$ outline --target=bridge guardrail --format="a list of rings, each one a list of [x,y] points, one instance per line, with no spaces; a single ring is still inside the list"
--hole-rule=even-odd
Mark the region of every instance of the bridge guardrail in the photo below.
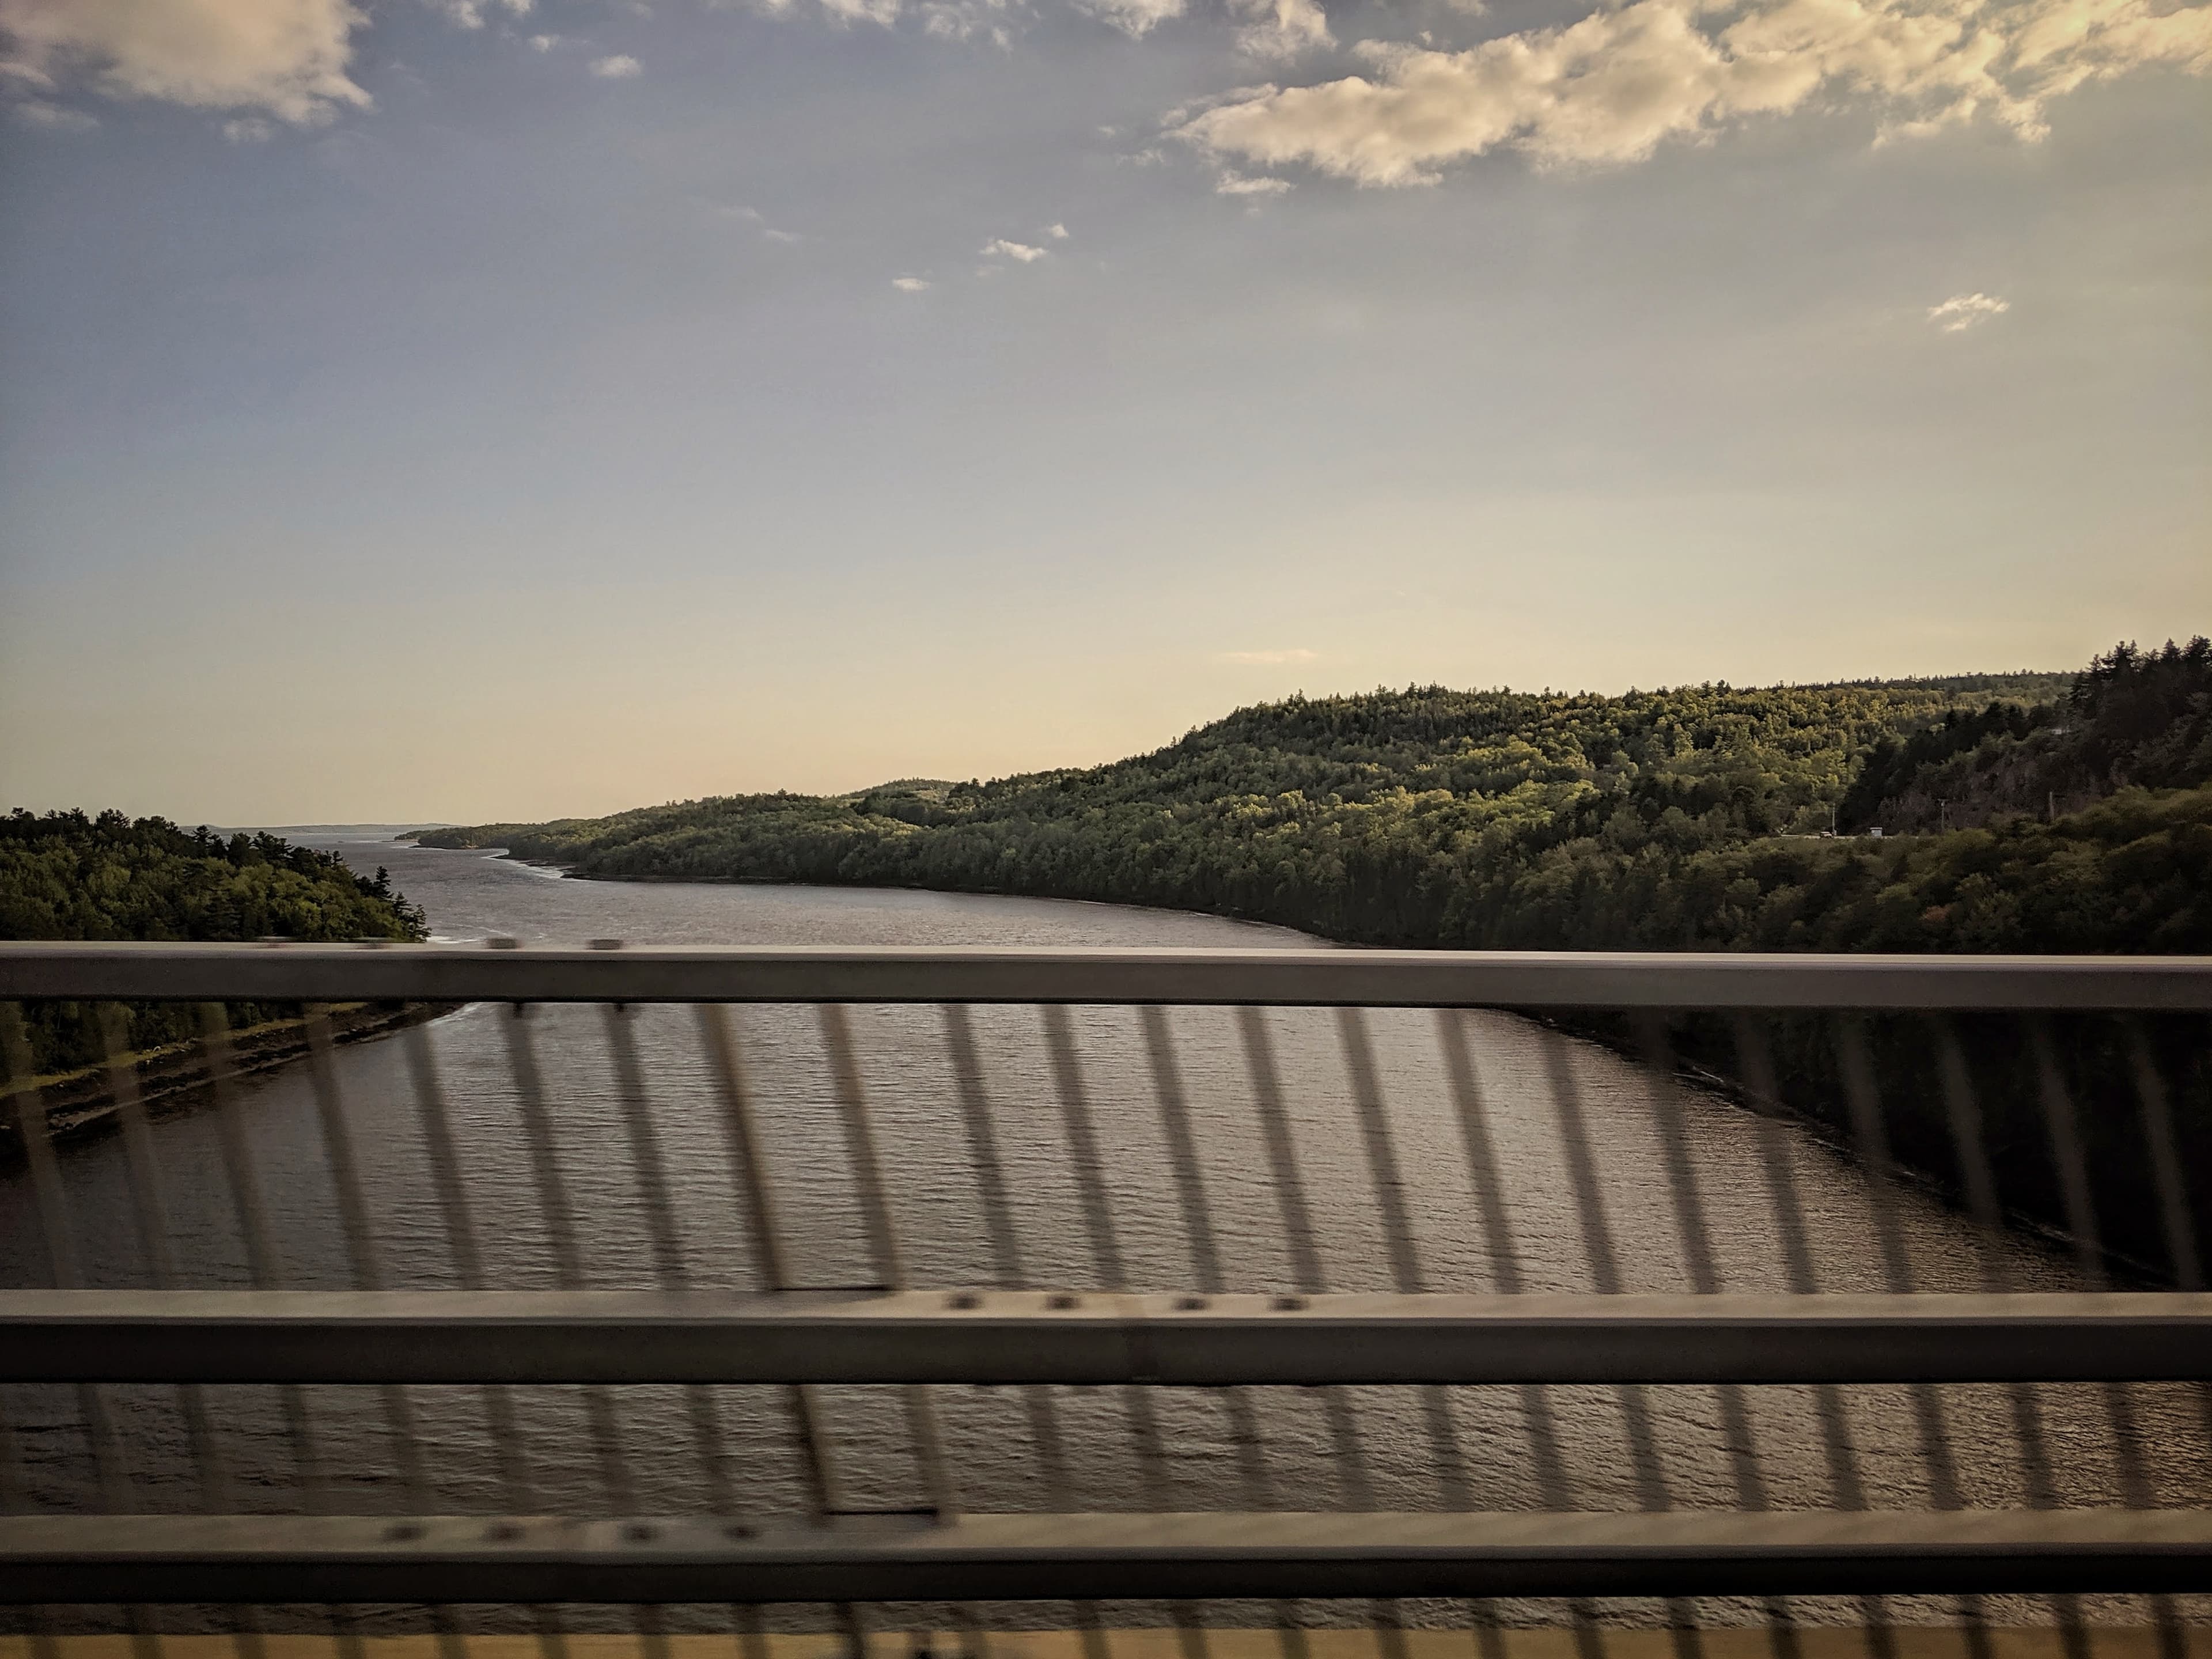
[[[2196,1023],[2212,1009],[2212,960],[878,949],[524,949],[495,947],[0,945],[1,1019],[47,1283],[0,1287],[0,1386],[69,1388],[107,1513],[57,1513],[1,1442],[0,1602],[999,1601],[1117,1598],[1758,1596],[1909,1595],[2144,1594],[2162,1631],[2192,1615],[2169,1596],[2212,1584],[2212,1492],[2166,1485],[2144,1413],[2212,1433],[2212,1315],[2196,1231],[2206,1172],[2189,1162],[2198,1102],[2146,1022]],[[224,1173],[251,1282],[206,1284],[169,1226],[161,1158],[117,1035],[111,1071],[146,1283],[91,1289],[15,1004],[203,1003]],[[321,1007],[372,1000],[493,1003],[553,1288],[495,1285],[431,1033],[403,1033],[418,1135],[454,1286],[394,1283]],[[2074,1271],[2067,1291],[2014,1285],[1990,1251],[1964,1291],[1917,1284],[1878,1022],[1910,1024],[1930,1055],[1916,1120],[1942,1125],[1952,1201],[1984,1231],[2004,1224],[1987,1121],[2036,1124]],[[884,1146],[848,1007],[937,1006],[946,1098],[988,1240],[989,1274],[965,1283],[915,1283],[900,1151]],[[284,1246],[224,1062],[226,1004],[301,1004],[323,1157],[354,1287],[289,1289]],[[870,1283],[810,1287],[794,1255],[770,1145],[777,1132],[730,1005],[811,1005]],[[653,1286],[589,1289],[568,1170],[593,1150],[565,1144],[527,1010],[556,1003],[599,1003]],[[1498,1089],[1478,1075],[1467,1010],[1528,1014],[1585,1291],[1534,1290],[1497,1152]],[[1281,1261],[1276,1283],[1238,1282],[1209,1197],[1210,1170],[1167,1009],[1231,1010]],[[1034,1006],[1086,1282],[1035,1284],[1024,1262],[1008,1135],[972,1010]],[[1314,1199],[1268,1009],[1334,1024],[1346,1145],[1357,1147],[1388,1290],[1338,1290],[1314,1245]],[[1442,1288],[1428,1262],[1369,1010],[1428,1010],[1447,1124],[1491,1282]],[[1625,1260],[1561,1018],[1581,1021],[1636,1058],[1682,1284],[1655,1294]],[[1189,1267],[1178,1284],[1133,1282],[1125,1174],[1105,1156],[1078,1015],[1097,1006],[1134,1011],[1152,1097],[1139,1103],[1164,1152],[1169,1214],[1137,1219],[1180,1231]],[[1824,1291],[1779,1115],[1777,1034],[1823,1060],[1837,1141],[1864,1185],[1879,1288]],[[1686,1044],[1759,1106],[1741,1126],[1773,1234],[1769,1287],[1730,1286],[1686,1127]],[[690,1282],[663,1134],[672,1101],[718,1121],[754,1288],[741,1294]],[[1039,1512],[974,1513],[941,1423],[938,1391],[965,1383],[1012,1388],[1053,1506]],[[601,1484],[592,1511],[549,1519],[530,1509],[513,1389],[580,1388]],[[483,1516],[440,1513],[410,1389],[473,1383],[514,1503]],[[414,1506],[397,1516],[332,1512],[308,1389],[374,1389],[393,1478]],[[640,1514],[623,1465],[621,1389],[681,1384],[703,1492],[693,1509]],[[273,1386],[307,1514],[244,1515],[207,1389]],[[1157,1395],[1177,1388],[1216,1394],[1243,1469],[1243,1508],[1172,1510]],[[924,1502],[908,1514],[851,1502],[829,1390],[892,1389]],[[1059,1389],[1113,1388],[1152,1501],[1134,1514],[1080,1506]],[[769,1515],[731,1502],[731,1451],[712,1389],[773,1384],[804,1501]],[[191,1444],[200,1513],[148,1515],[131,1498],[132,1425],[113,1389],[173,1384]],[[2111,1140],[2119,1100],[2165,1258],[2120,1288],[2097,1212],[2084,1125]],[[1833,1506],[1784,1510],[1771,1501],[1750,1392],[1785,1383],[1808,1388]],[[1844,1389],[1901,1385],[1929,1502],[1908,1510],[1866,1503],[1861,1444]],[[1513,1389],[1538,1506],[1483,1510],[1469,1499],[1491,1444],[1470,1451],[1454,1419],[1453,1390]],[[1589,1511],[1569,1488],[1560,1389],[1609,1389],[1638,1510]],[[1733,1504],[1680,1508],[1651,1391],[1693,1384],[1711,1391]],[[1403,1389],[1438,1506],[1419,1513],[1376,1503],[1353,1387]],[[1996,1508],[1965,1501],[1944,1387],[1999,1384],[2019,1500]],[[1312,1470],[1270,1471],[1255,1391],[1318,1389],[1334,1507],[1295,1503]],[[2062,1503],[2045,1399],[2055,1383],[2085,1390],[2119,1504]],[[697,1060],[679,1079],[646,1075],[632,1013],[654,1004],[692,1005]],[[2000,1028],[2015,1032],[2008,1102],[1992,1102],[1972,1061]],[[2098,1094],[2077,1102],[2084,1054]]]

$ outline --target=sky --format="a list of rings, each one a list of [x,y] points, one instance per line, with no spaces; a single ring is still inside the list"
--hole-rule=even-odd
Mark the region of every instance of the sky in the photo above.
[[[1143,752],[1241,704],[1409,684],[1597,690],[2077,665],[2115,641],[2212,631],[2212,0],[0,0],[0,807],[114,806],[197,823],[531,819],[752,789],[845,790],[899,776],[982,777]]]

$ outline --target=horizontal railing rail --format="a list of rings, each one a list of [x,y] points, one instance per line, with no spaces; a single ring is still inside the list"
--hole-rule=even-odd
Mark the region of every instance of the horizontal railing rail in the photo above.
[[[357,1001],[933,1003],[1670,1009],[2203,1011],[2212,1009],[2212,957],[1840,957],[1788,953],[1528,953],[1343,949],[1267,951],[866,947],[641,947],[574,950],[366,944],[356,945],[94,945],[0,944],[0,999],[341,1002]]]
[[[1076,1292],[730,1295],[694,1291],[326,1292],[30,1291],[0,1293],[0,1382],[267,1383],[933,1383],[1177,1386],[1688,1382],[1828,1383],[2212,1380],[2212,1294],[2061,1293],[1782,1296],[1152,1295]]]
[[[1760,1514],[1098,1514],[969,1516],[946,1521],[892,1517],[826,1526],[762,1525],[690,1516],[617,1517],[592,1522],[527,1516],[382,1521],[346,1517],[0,1517],[0,1556],[17,1567],[0,1578],[0,1601],[95,1600],[129,1581],[146,1601],[360,1602],[406,1601],[547,1602],[874,1601],[1168,1598],[1820,1595],[2196,1590],[2212,1565],[2212,1516],[2197,1512],[1775,1513]]]

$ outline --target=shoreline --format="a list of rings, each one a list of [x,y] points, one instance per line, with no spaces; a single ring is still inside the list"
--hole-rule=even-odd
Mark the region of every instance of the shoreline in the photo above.
[[[118,1109],[107,1066],[33,1080],[27,1090],[11,1091],[11,1103],[19,1103],[27,1093],[38,1100],[44,1111],[48,1137],[56,1143],[87,1139],[118,1127]],[[150,1112],[179,1109],[179,1097],[207,1089],[214,1079],[203,1045],[197,1041],[128,1055],[142,1102]],[[270,1072],[303,1058],[310,1052],[304,1017],[268,1022],[230,1033],[233,1078]],[[345,1044],[378,1037],[441,1017],[464,1005],[454,1003],[411,1003],[402,1005],[355,1004],[329,1010],[332,1043]],[[16,1162],[25,1155],[15,1108],[0,1115],[0,1162]]]
[[[1285,923],[1223,910],[1203,910],[979,887],[954,887],[922,883],[896,884],[793,880],[781,877],[617,875],[587,872],[556,859],[522,856],[500,848],[429,848],[469,852],[557,873],[564,879],[643,886],[768,886],[840,892],[860,891],[937,893],[951,896],[996,897],[1180,916],[1204,916],[1292,934],[1330,948],[1354,951],[1389,947],[1337,939]],[[1765,1097],[1707,1056],[1677,1053],[1674,1055],[1675,1080],[1696,1088],[1747,1118],[1776,1118],[1790,1124],[1827,1155],[1852,1162],[1850,1137],[1838,1124],[1786,1101]],[[1521,1018],[1598,1045],[1633,1063],[1644,1063],[1639,1042],[1608,1019],[1522,1010]],[[2051,1219],[2007,1205],[2002,1212],[2002,1231],[2051,1250],[2071,1249],[2074,1236]],[[1952,1212],[1967,1214],[1965,1193],[1934,1170],[1900,1162],[1892,1164],[1891,1176]],[[2140,1256],[2104,1241],[2100,1253],[2118,1278],[2148,1285],[2166,1283],[2160,1268]]]
[[[1382,948],[1332,938],[1304,927],[1237,911],[1194,908],[994,887],[942,885],[922,882],[896,883],[807,880],[774,876],[634,875],[599,873],[553,859],[523,856],[496,848],[429,848],[423,850],[478,853],[500,861],[557,873],[560,878],[613,885],[803,888],[837,892],[931,893],[957,897],[1007,898],[1049,903],[1093,906],[1122,911],[1176,916],[1206,917],[1298,935],[1320,945],[1346,949]]]

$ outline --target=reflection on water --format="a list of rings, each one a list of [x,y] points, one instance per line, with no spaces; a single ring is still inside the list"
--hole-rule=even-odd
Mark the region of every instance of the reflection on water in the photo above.
[[[444,938],[559,941],[1296,946],[1303,936],[1218,919],[1020,899],[749,886],[633,886],[558,880],[478,854],[335,842],[364,868],[385,862]],[[700,1285],[751,1287],[757,1273],[694,1010],[544,1007],[526,1016],[592,1285],[650,1285],[655,1269],[609,1042],[611,1019],[628,1027],[667,1169],[684,1270]],[[960,1498],[976,1510],[1249,1507],[1230,1401],[1217,1394],[1160,1391],[1161,1457],[1138,1456],[1121,1390],[1054,1390],[1073,1492],[1050,1492],[1016,1390],[936,1390]],[[995,1281],[992,1233],[965,1138],[940,1009],[855,1008],[851,1022],[912,1283],[967,1286]],[[872,1278],[815,1010],[733,1010],[761,1108],[797,1274],[810,1285],[855,1285]],[[1079,1289],[1100,1284],[1042,1019],[1034,1008],[977,1008],[970,1018],[1029,1282]],[[1296,1279],[1236,1015],[1200,1008],[1167,1013],[1224,1277],[1231,1290],[1293,1289]],[[1588,1238],[1565,1176],[1547,1044],[1565,1041],[1511,1015],[1464,1018],[1525,1289],[1589,1289]],[[497,1006],[473,1006],[428,1027],[490,1284],[550,1286],[554,1275]],[[1115,1236],[1134,1288],[1189,1288],[1196,1283],[1139,1014],[1133,1009],[1075,1010],[1076,1053],[1100,1140]],[[1431,1013],[1380,1010],[1365,1015],[1426,1288],[1487,1289],[1495,1282]],[[1321,1264],[1332,1290],[1390,1289],[1387,1255],[1334,1014],[1291,1009],[1266,1013]],[[1437,1507],[1439,1448],[1410,1390],[1350,1390],[1372,1497],[1362,1498],[1332,1440],[1323,1390],[1251,1390],[1273,1502],[1284,1507]],[[526,1490],[507,1486],[486,1437],[481,1390],[422,1388],[414,1394],[440,1511],[588,1509],[605,1502],[580,1390],[516,1389]],[[336,1065],[389,1283],[431,1288],[456,1283],[401,1039],[343,1048]],[[270,1389],[209,1390],[247,1508],[408,1509],[373,1390],[312,1389],[313,1454],[331,1490],[311,1498]],[[1625,1289],[1689,1288],[1645,1079],[1610,1051],[1570,1041],[1567,1059],[1587,1120]],[[240,1099],[292,1283],[349,1283],[337,1207],[304,1068],[247,1081]],[[1775,1215],[1745,1117],[1717,1098],[1689,1097],[1686,1131],[1725,1289],[1783,1291]],[[213,1115],[187,1109],[154,1132],[178,1258],[198,1283],[247,1282]],[[1867,1188],[1845,1163],[1793,1130],[1790,1157],[1824,1289],[1882,1288]],[[678,1389],[623,1390],[623,1459],[641,1510],[696,1509],[712,1503],[696,1422]],[[1453,1389],[1449,1416],[1476,1508],[1543,1507],[1518,1390]],[[75,1231],[93,1284],[145,1283],[120,1142],[110,1137],[67,1149],[63,1162]],[[725,1388],[711,1412],[739,1511],[790,1510],[803,1501],[780,1393]],[[908,1508],[922,1496],[891,1390],[830,1390],[840,1472],[853,1507]],[[1666,1500],[1678,1506],[1733,1506],[1739,1489],[1715,1389],[1651,1389]],[[1748,1390],[1758,1466],[1776,1507],[1825,1507],[1840,1501],[1811,1389]],[[1872,1507],[1929,1506],[1929,1460],[1905,1389],[1845,1389],[1856,1475]],[[1616,1389],[1551,1389],[1577,1506],[1632,1510],[1643,1502]],[[2002,1388],[1941,1390],[1963,1502],[1972,1506],[2024,1503],[2015,1401]],[[98,1486],[70,1394],[19,1389],[7,1401],[37,1504],[94,1508]],[[2062,1503],[2121,1501],[2108,1410],[2096,1390],[2036,1388]],[[202,1508],[173,1389],[120,1389],[138,1508]],[[2135,1390],[2159,1503],[2200,1504],[2212,1489],[2212,1455],[2192,1397],[2148,1385]],[[1977,1288],[1987,1239],[1911,1193],[1901,1214],[1921,1289]],[[21,1171],[0,1173],[0,1283],[33,1284],[44,1269]],[[2019,1240],[1996,1242],[2022,1289],[2074,1282],[2054,1254]]]

